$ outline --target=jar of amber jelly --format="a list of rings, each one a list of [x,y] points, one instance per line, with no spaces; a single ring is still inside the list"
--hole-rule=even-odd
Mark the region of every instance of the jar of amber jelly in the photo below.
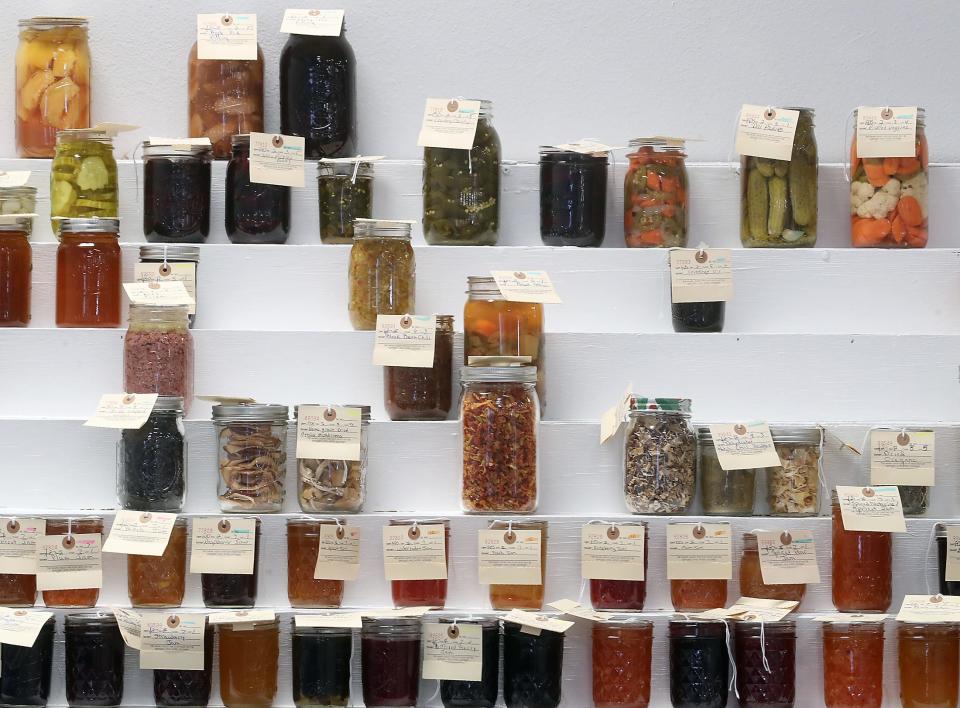
[[[856,620],[857,615],[850,615],[850,622],[824,622],[822,629],[822,639],[824,702],[826,708],[881,708],[883,696],[884,622]]]
[[[275,619],[270,621],[218,625],[220,689],[221,701],[229,708],[268,708],[273,705],[278,689],[279,622]]]
[[[31,228],[31,217],[22,217],[6,216],[0,221],[0,261],[3,265],[0,269],[0,327],[22,327],[28,325],[31,317],[31,289],[32,251],[29,240]]]
[[[618,614],[592,624],[592,663],[593,699],[595,708],[644,708],[650,704],[653,623],[632,614]]]
[[[0,606],[7,607],[32,607],[36,603],[37,587],[35,569],[27,573],[0,573]],[[44,534],[42,520],[22,520],[15,517],[9,517],[0,519],[6,544],[12,545],[16,543],[23,546],[26,552],[34,545],[39,536]],[[35,564],[30,563],[31,568]]]
[[[62,536],[62,542],[68,544],[75,541],[74,536],[86,534],[103,534],[103,518],[91,516],[89,517],[48,519],[46,523],[46,536]],[[43,596],[44,604],[49,608],[88,608],[95,607],[99,599],[100,588],[82,588],[55,590],[43,590]]]
[[[287,520],[287,538],[288,598],[291,606],[299,608],[339,608],[342,602],[344,587],[344,580],[314,578],[322,535],[325,528],[337,538],[343,539],[347,531],[343,520],[334,518],[320,519],[301,517]]]
[[[755,532],[743,533],[743,549],[741,558],[739,575],[741,596],[765,599],[792,601],[801,602],[804,596],[807,584],[768,584],[764,582],[760,561],[757,536]],[[781,537],[790,536],[786,530]]]
[[[505,541],[509,542],[507,535],[534,531],[540,531],[540,582],[531,584],[490,584],[489,589],[489,597],[492,609],[508,611],[512,609],[540,610],[543,604],[546,572],[548,536],[548,522],[544,520],[526,520],[522,521],[492,521],[489,526],[489,530],[504,531]]]
[[[60,220],[60,242],[57,252],[56,300],[56,324],[60,327],[119,327],[121,317],[121,250],[119,244],[119,220],[114,218],[68,218]]]
[[[957,706],[960,684],[960,625],[953,623],[900,623],[898,627],[898,656],[901,705],[905,708],[921,708]]]
[[[892,602],[892,534],[888,532],[873,532],[845,530],[837,493],[833,491],[832,497],[832,599],[835,606],[840,612],[885,612]]]
[[[159,608],[178,607],[182,604],[185,592],[185,583],[188,533],[186,518],[177,518],[162,556],[127,555],[127,569],[128,595],[132,606],[136,608]]]

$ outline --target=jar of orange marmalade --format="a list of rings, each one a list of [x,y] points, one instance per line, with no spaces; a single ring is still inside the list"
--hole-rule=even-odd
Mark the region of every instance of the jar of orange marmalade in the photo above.
[[[48,519],[46,523],[46,536],[59,536],[67,543],[74,535],[103,533],[103,521],[101,517],[89,516],[91,517]],[[96,606],[99,598],[100,588],[76,588],[60,590],[43,590],[44,603],[47,607],[64,608],[88,608]]]
[[[316,519],[308,517],[292,518],[287,521],[287,536],[288,598],[291,606],[301,608],[340,608],[342,601],[345,581],[331,579],[315,578],[321,536],[325,528],[329,528],[339,538],[343,538],[338,534],[345,533],[344,521],[336,518]]]
[[[128,594],[132,606],[140,608],[161,608],[178,607],[182,604],[185,592],[185,584],[188,534],[186,518],[178,518],[174,525],[166,548],[161,556],[127,555],[127,570]]]

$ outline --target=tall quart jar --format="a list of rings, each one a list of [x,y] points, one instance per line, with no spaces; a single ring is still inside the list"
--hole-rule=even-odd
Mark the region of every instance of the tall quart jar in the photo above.
[[[58,235],[60,230],[58,218],[117,218],[119,214],[118,179],[117,165],[114,157],[112,138],[102,131],[90,129],[58,131],[50,176],[50,214],[54,233]]]
[[[253,182],[251,178],[249,161],[250,143],[249,133],[232,136],[232,152],[227,168],[225,190],[225,228],[230,242],[240,244],[284,244],[287,240],[290,228],[290,187],[286,186]]]
[[[65,547],[72,543],[77,543],[76,535],[85,534],[96,534],[101,535],[101,542],[103,531],[103,518],[96,516],[77,517],[49,518],[46,522],[46,536],[59,536]],[[91,608],[97,605],[100,595],[100,587],[77,587],[68,589],[52,590],[43,590],[42,594],[45,606],[49,608]]]
[[[593,577],[590,581],[590,594],[592,607],[597,610],[643,611],[646,595],[646,580],[598,579]],[[645,579],[648,565],[649,543],[648,522],[643,521],[618,523],[608,528],[607,533],[609,538],[616,538],[622,535],[630,535],[632,529],[636,532],[640,526],[644,532],[643,565]]]
[[[363,700],[365,706],[416,706],[418,701],[421,657],[421,627],[419,618],[401,617],[364,617],[362,621],[361,640],[361,665]]]
[[[371,407],[366,405],[346,407],[359,408],[361,417],[360,460],[297,458],[298,497],[301,510],[307,513],[329,513],[358,512],[362,509],[365,498],[365,486],[368,463],[369,429],[371,418]],[[294,406],[294,419],[299,421],[299,406]]]
[[[779,426],[771,428],[772,439],[782,466],[766,468],[764,472],[766,479],[768,504],[772,516],[814,516],[819,512],[819,482],[823,435],[820,426],[800,426],[788,427]]]
[[[423,192],[423,227],[425,240],[431,245],[495,245],[499,235],[501,145],[499,137],[492,124],[492,103],[483,99],[473,144],[470,150],[430,147],[424,147]]]
[[[822,629],[822,640],[824,701],[826,708],[880,708],[883,700],[884,622],[853,621],[849,622],[824,622]]]
[[[500,660],[500,622],[496,615],[480,615],[458,614],[448,616],[432,617],[424,622],[435,622],[448,627],[449,632],[454,626],[479,626],[481,634],[481,658],[482,664],[481,677],[479,681],[440,680],[440,697],[444,708],[492,708],[496,706],[499,692]]]
[[[194,304],[188,306],[189,326],[193,327],[195,322],[197,293],[197,278],[200,250],[198,246],[167,244],[152,245],[140,245],[139,263],[135,270],[135,278],[140,282],[163,281],[177,281],[182,283],[190,296],[194,299]]]
[[[65,688],[67,703],[72,708],[95,708],[119,706],[123,701],[125,644],[114,615],[102,612],[81,614],[66,614],[64,620]]]
[[[165,608],[178,607],[182,604],[185,593],[188,535],[187,520],[184,516],[176,520],[164,552],[161,556],[148,556],[131,554],[127,556],[127,572],[128,594],[132,608]]]
[[[431,421],[446,420],[452,406],[453,329],[455,320],[452,315],[436,315],[434,358],[432,367],[385,366],[383,371],[384,383],[384,405],[392,421],[404,421],[427,420]]]
[[[0,666],[6,667],[0,675],[0,706],[47,706],[51,687],[52,662],[54,649],[55,617],[50,617],[42,625],[32,646],[26,647],[7,643],[0,645]]]
[[[729,664],[725,623],[717,621],[691,620],[670,620],[669,625],[669,639],[670,695],[673,708],[722,708],[727,705],[729,688]]]
[[[124,340],[124,391],[130,393],[155,393],[165,397],[177,397],[182,399],[185,412],[189,412],[194,390],[194,343],[189,327],[187,306],[170,306],[130,304],[128,316],[128,327]]]
[[[842,612],[886,612],[892,600],[892,534],[888,532],[872,532],[848,530],[844,528],[837,491],[832,492],[832,599],[835,607]]]
[[[299,608],[337,608],[341,606],[344,589],[344,580],[314,578],[323,530],[328,529],[342,539],[344,531],[344,521],[335,518],[317,519],[310,517],[288,519],[287,524],[287,586],[288,598],[291,606]]]
[[[960,684],[960,627],[955,623],[904,623],[897,624],[900,700],[903,708],[951,707],[958,705],[958,692]]]
[[[709,427],[698,427],[698,440],[699,472],[703,512],[708,515],[741,516],[748,516],[753,513],[755,497],[756,469],[724,470],[721,466]]]
[[[217,439],[219,473],[218,486],[220,509],[225,512],[278,512],[282,510],[285,490],[287,433],[289,411],[287,406],[274,404],[241,403],[214,405],[212,412]]]
[[[351,664],[353,649],[353,633],[351,628],[298,626],[294,618],[291,622],[292,678],[294,703],[299,708],[347,706],[350,698]]]
[[[938,574],[938,583],[939,593],[943,595],[957,596],[960,595],[960,581],[946,579],[946,573],[948,532],[945,524],[937,524],[935,532],[938,555],[938,562],[937,566]]]
[[[56,323],[58,327],[92,327],[111,328],[120,326],[121,286],[121,250],[119,244],[119,221],[115,219],[83,218],[69,218],[62,221],[60,231],[60,242],[57,253],[56,304]]]
[[[543,145],[540,149],[540,232],[543,243],[550,246],[570,246],[599,247],[604,240],[605,228],[608,157],[607,153],[585,153]]]
[[[415,256],[411,241],[411,222],[399,221],[357,219],[354,224],[354,241],[350,252],[348,276],[349,292],[348,311],[354,330],[375,330],[377,315],[393,315],[412,314],[415,309]]]
[[[227,708],[270,708],[275,700],[278,688],[279,620],[261,621],[238,625],[226,624],[218,625],[220,689],[221,700]]]
[[[593,623],[592,634],[592,689],[595,708],[645,708],[650,704],[653,624],[632,614],[618,614]]]
[[[771,584],[765,583],[762,574],[757,536],[755,532],[748,532],[743,534],[743,549],[739,568],[740,591],[742,596],[765,599],[801,602],[805,594],[806,584]]]
[[[790,160],[776,160],[746,156],[741,157],[741,240],[744,247],[812,247],[816,244],[817,228],[817,195],[818,155],[814,129],[814,110],[809,108],[790,108],[800,111]]]
[[[374,168],[373,162],[344,159],[334,161],[324,160],[318,161],[317,168],[320,237],[323,244],[349,244],[353,242],[355,219],[372,219]]]
[[[517,521],[492,521],[487,528],[493,531],[503,531],[506,542],[511,534],[521,534],[532,531],[540,531],[540,575],[539,582],[528,584],[513,583],[501,584],[490,584],[489,589],[490,606],[495,610],[508,611],[515,608],[531,611],[539,611],[543,605],[547,570],[548,524],[547,520],[519,520]]]
[[[118,501],[121,508],[149,512],[178,512],[182,510],[186,488],[187,452],[183,423],[183,400],[178,397],[159,397],[146,423],[140,429],[124,429],[121,433],[118,454]]]
[[[209,235],[211,183],[211,166],[212,148],[208,145],[176,145],[162,144],[154,145],[147,141],[143,147],[144,192],[143,213],[143,231],[147,241],[155,243],[203,243]]]
[[[77,17],[37,17],[19,20],[19,42],[16,53],[16,141],[19,156],[23,158],[53,158],[57,130],[85,128],[90,125],[90,108],[91,64],[88,40],[88,19]]]
[[[658,137],[634,138],[629,144],[632,151],[627,156],[629,163],[624,182],[624,234],[627,247],[687,247],[688,216],[687,212],[688,190],[684,139]]]
[[[0,222],[0,277],[0,327],[26,327],[31,319],[31,291],[32,251],[29,239],[31,230],[31,218],[26,217]]]
[[[795,674],[796,666],[796,628],[793,621],[766,622],[750,622],[736,621],[735,626],[736,681],[739,697],[739,705],[745,708],[783,708],[794,704],[796,689]]]
[[[523,708],[531,705],[540,708],[555,708],[560,705],[562,696],[562,676],[565,634],[544,629],[537,635],[524,632],[522,625],[503,620],[503,688],[505,704],[510,708]]]

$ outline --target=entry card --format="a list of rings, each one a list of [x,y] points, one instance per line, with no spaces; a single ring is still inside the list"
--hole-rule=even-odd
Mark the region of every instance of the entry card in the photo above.
[[[724,471],[773,467],[780,467],[782,463],[776,450],[768,424],[764,422],[750,422],[748,423],[712,424],[709,427],[718,459]]]
[[[188,292],[184,283],[178,280],[154,280],[143,282],[123,283],[124,291],[132,304],[152,306],[195,306],[195,300]]]
[[[34,575],[37,571],[37,558],[36,549],[38,540],[45,535],[46,523],[44,519],[12,517],[0,518],[0,573],[15,575]]]
[[[473,147],[482,102],[478,100],[468,100],[452,98],[427,98],[423,119],[417,142],[418,146],[469,150]]]
[[[644,560],[645,536],[645,527],[640,524],[584,524],[581,533],[581,574],[584,579],[595,579],[641,581],[645,580]]]
[[[166,549],[177,518],[177,514],[144,512],[125,510],[118,510],[102,552],[154,556],[162,556]]]
[[[212,573],[246,575],[253,575],[256,547],[256,519],[232,517],[203,517],[194,519],[192,523],[190,573]]]
[[[945,574],[945,580],[951,582],[960,581],[960,525],[946,525],[946,546],[947,552]]]
[[[111,610],[116,618],[121,635],[126,645],[139,651],[141,647],[141,639],[140,635],[141,627],[141,617],[139,613],[126,608],[114,607]]]
[[[667,574],[669,579],[722,579],[729,580],[732,576],[732,550],[730,524],[726,522],[717,523],[677,522],[667,524]]]
[[[574,622],[561,619],[542,614],[517,609],[513,609],[504,616],[502,620],[516,623],[521,625],[521,631],[530,634],[539,635],[542,630],[564,633],[573,626]]]
[[[305,151],[305,137],[296,136],[251,132],[250,137],[250,182],[301,188],[305,185],[304,167]]]
[[[361,460],[362,412],[360,408],[339,406],[300,405],[297,412],[297,434],[296,455],[300,459]]]
[[[426,580],[447,578],[446,549],[446,531],[442,524],[424,524],[409,524],[411,525],[385,526],[382,531],[384,567],[386,580]]]
[[[799,604],[797,601],[791,601],[744,597],[742,597],[727,609],[720,608],[699,613],[696,617],[711,619],[735,618],[741,621],[750,621],[771,622],[781,620],[791,613]]]
[[[907,622],[960,622],[960,596],[946,596],[938,594],[933,596],[923,595],[906,595],[904,599],[899,612],[896,617],[896,621]]]
[[[134,280],[138,283],[162,282],[177,281],[182,283],[188,295],[193,302],[188,307],[188,314],[196,314],[196,263],[190,262],[173,263],[167,262],[141,262],[134,265]]]
[[[314,573],[314,578],[319,579],[353,581],[357,579],[359,571],[360,555],[360,528],[355,526],[323,524],[321,526],[317,560]]]
[[[805,530],[759,531],[756,532],[761,573],[763,583],[768,585],[820,583],[820,578],[816,555],[815,542],[812,532]]]
[[[732,250],[728,249],[671,249],[670,254],[671,284],[672,303],[687,303],[729,301],[733,299]]]
[[[97,533],[65,535],[44,536],[39,539],[37,545],[37,590],[63,590],[102,588],[101,534]]]
[[[633,383],[627,386],[626,390],[621,396],[616,405],[608,409],[602,414],[600,424],[600,443],[603,444],[615,435],[624,421],[632,400]]]
[[[424,623],[422,635],[423,647],[422,678],[457,681],[480,681],[482,677],[483,628],[478,624],[436,623]]]
[[[538,529],[483,529],[478,531],[479,547],[478,559],[479,567],[479,583],[484,584],[541,585],[543,581],[541,562],[542,554],[542,532]]]
[[[197,15],[197,57],[201,60],[256,60],[258,55],[257,36],[257,16],[253,14],[206,13]]]
[[[903,106],[875,107],[861,106],[857,110],[856,137],[856,150],[858,158],[874,158],[899,157],[914,158],[917,154],[916,136],[918,111],[916,106]]]
[[[740,112],[736,135],[735,149],[738,154],[776,160],[790,160],[800,111],[768,106],[744,104]]]
[[[549,275],[546,271],[534,270],[527,271],[490,271],[492,276],[505,300],[516,302],[528,302],[550,304],[558,304],[562,302],[553,285]]]
[[[166,612],[155,612],[141,615],[141,648],[139,665],[141,669],[183,670],[200,671],[204,670],[204,639],[206,619],[204,614],[178,614]]]
[[[863,531],[907,532],[899,492],[897,486],[876,486],[870,487],[836,486],[840,506],[844,530]]]
[[[7,608],[3,607],[0,611],[0,644],[9,644],[28,648],[33,646],[43,626],[49,618],[53,617],[54,612]]]
[[[578,602],[567,599],[563,599],[547,603],[547,606],[556,609],[561,612],[576,618],[593,622],[609,620],[616,613],[606,612],[599,612],[589,607],[584,607]]]
[[[871,483],[877,485],[898,485],[935,486],[935,432],[928,430],[873,430],[870,434],[870,449]]]
[[[320,36],[340,36],[344,19],[345,11],[341,9],[328,10],[308,9],[286,9],[280,30],[283,33]]]
[[[377,315],[376,330],[373,358],[373,365],[426,368],[432,368],[434,363],[437,321],[436,316],[397,315]]]
[[[135,394],[121,393],[119,394],[102,394],[94,415],[83,424],[86,426],[119,429],[141,429],[152,412],[158,398],[158,394]]]

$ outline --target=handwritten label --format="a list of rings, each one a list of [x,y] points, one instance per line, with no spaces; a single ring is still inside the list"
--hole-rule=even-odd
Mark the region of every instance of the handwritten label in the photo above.
[[[206,517],[194,519],[192,523],[190,573],[211,573],[249,575],[253,575],[256,550],[256,519],[229,517]]]
[[[46,523],[44,519],[12,517],[0,518],[0,573],[15,575],[34,575],[37,571],[37,555],[36,550],[38,539],[45,535]]]
[[[608,409],[602,414],[600,424],[600,441],[601,445],[614,436],[615,436],[624,421],[631,404],[633,386],[632,382],[627,388],[618,401],[616,405]]]
[[[132,304],[154,306],[185,306],[196,305],[193,297],[188,293],[184,284],[177,280],[156,280],[147,282],[124,283],[123,287],[127,296]]]
[[[386,580],[423,580],[447,578],[446,548],[446,535],[444,526],[440,524],[385,526],[382,531],[384,568]]]
[[[799,116],[799,111],[767,106],[744,104],[739,115],[735,147],[738,154],[776,160],[790,160]]]
[[[732,575],[732,548],[730,527],[729,523],[696,523],[678,522],[667,524],[667,574],[669,579],[730,579]]]
[[[866,623],[877,622],[881,623],[891,615],[885,614],[876,614],[872,613],[868,614],[852,613],[827,613],[811,617],[812,621],[832,623]]]
[[[482,677],[482,658],[483,648],[482,627],[474,624],[456,624],[424,623],[422,633],[423,649],[422,678],[455,681],[480,681]]]
[[[515,623],[521,625],[521,631],[531,634],[539,635],[541,630],[554,631],[552,632],[564,633],[574,625],[574,622],[561,619],[542,614],[535,613],[517,609],[513,609],[504,616],[503,620]]]
[[[4,188],[25,186],[28,182],[32,171],[0,171],[0,188]]]
[[[357,579],[359,573],[360,553],[360,528],[354,526],[323,524],[320,531],[318,555],[313,578],[320,579],[352,581]]]
[[[102,588],[101,533],[41,536],[37,544],[37,590],[61,590]]]
[[[586,524],[582,527],[581,538],[581,576],[586,579],[599,579],[641,581],[645,580],[644,553],[646,543],[644,526],[639,524]]]
[[[303,459],[361,460],[362,413],[360,408],[337,406],[300,405],[297,412],[297,434],[296,457]]]
[[[527,302],[551,304],[558,304],[562,301],[556,292],[549,275],[546,271],[497,271],[490,272],[505,300],[516,302]]]
[[[851,531],[906,532],[906,528],[899,491],[896,486],[876,486],[870,487],[836,486],[844,530]]]
[[[113,607],[111,610],[116,618],[121,635],[126,645],[139,651],[141,647],[141,617],[139,613],[128,609],[117,607]]]
[[[907,430],[873,430],[870,434],[870,445],[871,485],[902,485],[935,486],[935,433],[931,431]]]
[[[199,671],[204,670],[204,648],[205,616],[197,614],[174,614],[173,613],[143,613],[141,620],[141,648],[139,664],[141,669],[184,670]]]
[[[376,331],[373,358],[373,365],[426,368],[432,368],[434,362],[437,320],[436,316],[394,315],[377,315]]]
[[[547,605],[563,613],[579,619],[593,622],[609,620],[616,613],[598,612],[588,607],[584,607],[575,601],[567,599],[563,599],[547,603]]]
[[[141,429],[152,412],[158,398],[158,394],[134,394],[122,393],[120,394],[105,394],[101,397],[94,415],[84,423],[84,426],[119,429]]]
[[[0,609],[0,644],[9,644],[28,648],[33,646],[44,624],[53,616],[54,612],[4,608]]]
[[[414,607],[379,609],[364,611],[360,613],[362,617],[388,618],[403,617],[420,617],[430,612],[433,608],[429,606],[416,606]]]
[[[192,262],[175,263],[165,262],[141,262],[134,265],[134,279],[137,283],[164,282],[176,281],[182,284],[192,302],[188,304],[188,314],[196,314],[196,263]]]
[[[427,98],[423,119],[417,142],[417,146],[469,150],[473,147],[482,102],[475,100],[467,100],[451,98]]]
[[[295,626],[300,627],[350,628],[356,628],[358,629],[362,627],[362,615],[358,612],[340,612],[338,613],[319,613],[294,616]]]
[[[791,613],[799,604],[797,601],[791,601],[744,597],[741,597],[736,603],[725,609],[721,608],[709,610],[693,616],[706,619],[714,619],[735,618],[741,621],[752,621],[769,622],[781,620]]]
[[[285,11],[280,31],[283,33],[320,36],[340,36],[345,14],[344,10],[288,9]]]
[[[271,610],[236,610],[232,611],[215,612],[208,615],[207,619],[210,624],[247,624],[259,622],[271,622],[275,620],[275,612]]]
[[[479,583],[486,584],[541,585],[543,581],[541,562],[542,531],[533,529],[511,529],[487,529],[478,531],[479,547],[478,562]]]
[[[951,582],[960,581],[960,526],[956,525],[946,525],[946,557],[945,580]]]
[[[896,621],[907,622],[960,622],[960,596],[946,596],[937,594],[933,596],[923,595],[906,595],[896,617]]]
[[[599,156],[605,155],[615,148],[591,139],[585,138],[571,143],[559,144],[552,146],[559,150]]]
[[[96,131],[105,133],[109,137],[113,138],[117,137],[120,133],[134,131],[141,127],[137,125],[117,122],[99,122],[91,129]]]
[[[915,157],[917,153],[916,139],[918,110],[916,106],[902,106],[876,107],[860,106],[857,110],[856,139],[856,149],[858,158]]]
[[[671,295],[672,303],[687,303],[729,301],[733,299],[732,251],[728,249],[705,249],[672,249],[670,253]]]
[[[721,424],[711,424],[709,428],[718,459],[722,469],[726,471],[772,467],[780,467],[782,463],[776,450],[768,424],[764,422],[751,422],[749,423]]]
[[[768,585],[819,583],[820,577],[817,563],[814,537],[811,531],[790,529],[781,531],[756,531],[762,582]]]
[[[223,13],[197,14],[197,57],[201,60],[256,60],[258,55],[257,36],[257,16],[253,14],[244,14],[234,15]]]
[[[154,556],[162,556],[166,549],[173,528],[177,518],[177,514],[143,512],[126,510],[118,510],[102,552]]]
[[[305,147],[305,137],[251,132],[250,137],[250,182],[302,188],[305,184],[304,169]]]

